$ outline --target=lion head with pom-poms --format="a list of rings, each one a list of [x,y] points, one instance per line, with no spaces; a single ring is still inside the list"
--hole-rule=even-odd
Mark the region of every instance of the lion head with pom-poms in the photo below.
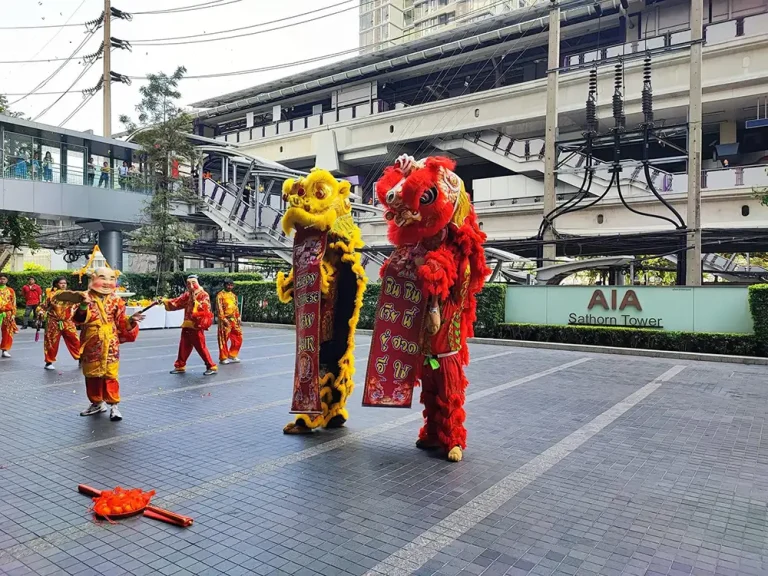
[[[313,168],[307,176],[294,179],[288,179],[283,184],[282,193],[283,199],[288,204],[288,208],[282,220],[283,231],[288,235],[297,226],[322,230],[330,230],[337,218],[351,213],[351,204],[349,198],[351,187],[349,181],[337,180],[328,171],[317,168]]]
[[[451,223],[460,227],[473,212],[469,197],[462,181],[453,171],[456,162],[444,157],[430,157],[417,161],[412,157],[405,155],[398,158],[394,165],[387,167],[375,186],[379,201],[383,204],[388,225],[388,235],[391,242],[396,245],[416,244],[423,239],[433,237]]]

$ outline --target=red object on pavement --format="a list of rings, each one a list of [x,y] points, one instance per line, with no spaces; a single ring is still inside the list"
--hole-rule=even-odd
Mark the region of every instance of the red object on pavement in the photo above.
[[[188,527],[192,525],[194,521],[192,518],[177,514],[167,510],[153,506],[147,505],[143,511],[143,516],[182,527]],[[102,496],[102,491],[81,483],[78,487],[78,491],[83,494],[94,498],[98,498]]]

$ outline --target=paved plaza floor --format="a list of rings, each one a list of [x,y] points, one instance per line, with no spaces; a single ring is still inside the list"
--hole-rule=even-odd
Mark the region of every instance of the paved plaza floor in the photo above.
[[[156,574],[485,575],[701,575],[768,574],[768,446],[762,443],[768,408],[768,367],[590,354],[473,344],[467,403],[468,448],[463,463],[453,464],[413,446],[421,420],[418,409],[362,409],[360,385],[350,403],[351,418],[346,429],[319,432],[309,437],[285,436],[293,369],[294,332],[281,329],[247,329],[241,365],[222,366],[217,376],[205,378],[199,359],[194,355],[187,375],[171,376],[179,331],[148,331],[122,349],[122,422],[112,424],[106,415],[88,418],[77,416],[87,405],[82,377],[64,349],[56,372],[42,370],[42,343],[33,343],[34,330],[20,332],[11,359],[0,361],[0,574]],[[140,517],[112,525],[92,521],[89,499],[75,491],[80,482],[99,488],[132,487],[157,490],[155,504],[195,518],[194,526],[185,530]],[[370,336],[358,336],[358,385],[364,371]],[[209,332],[209,345],[214,349],[215,332]]]

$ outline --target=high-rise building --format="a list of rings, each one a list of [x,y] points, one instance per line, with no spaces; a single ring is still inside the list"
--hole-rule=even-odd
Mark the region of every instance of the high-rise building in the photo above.
[[[369,52],[418,38],[497,15],[534,3],[538,0],[360,0],[360,46],[364,52]]]

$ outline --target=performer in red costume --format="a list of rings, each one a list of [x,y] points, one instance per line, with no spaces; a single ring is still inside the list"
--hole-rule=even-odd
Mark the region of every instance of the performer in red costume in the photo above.
[[[240,363],[239,352],[243,343],[243,334],[240,314],[237,297],[233,292],[234,282],[228,278],[224,282],[224,289],[217,296],[216,301],[218,316],[218,333],[219,355],[221,364]]]
[[[211,326],[213,322],[213,316],[210,297],[199,284],[198,275],[190,275],[187,279],[187,291],[179,297],[174,299],[166,299],[162,301],[167,311],[184,310],[184,319],[182,326],[178,357],[171,374],[182,374],[186,372],[186,363],[193,349],[197,351],[206,365],[205,376],[216,374],[218,369],[212,359],[205,340],[205,333]]]
[[[456,163],[447,158],[431,157],[417,162],[410,156],[401,156],[395,165],[387,168],[376,186],[377,195],[385,210],[389,238],[396,250],[382,268],[382,290],[379,302],[363,401],[366,406],[410,406],[414,385],[421,379],[425,421],[417,442],[419,448],[442,450],[450,461],[460,461],[466,448],[465,412],[463,407],[468,383],[463,369],[469,362],[467,338],[473,336],[473,324],[476,318],[476,294],[481,290],[489,270],[486,266],[483,245],[486,235],[479,229],[475,213],[461,179],[452,171]]]
[[[55,299],[55,295],[62,290],[67,290],[67,281],[65,277],[61,276],[54,280],[51,288],[46,289],[45,301],[38,308],[38,322],[46,322],[44,344],[45,370],[54,370],[61,339],[63,339],[72,358],[79,361],[81,354],[81,344],[77,329],[73,320],[74,310],[74,305],[66,302],[59,302]]]
[[[18,330],[15,318],[16,314],[16,296],[14,290],[7,285],[8,278],[5,274],[0,274],[0,356],[3,358],[11,358],[10,350],[13,344],[14,335]]]

